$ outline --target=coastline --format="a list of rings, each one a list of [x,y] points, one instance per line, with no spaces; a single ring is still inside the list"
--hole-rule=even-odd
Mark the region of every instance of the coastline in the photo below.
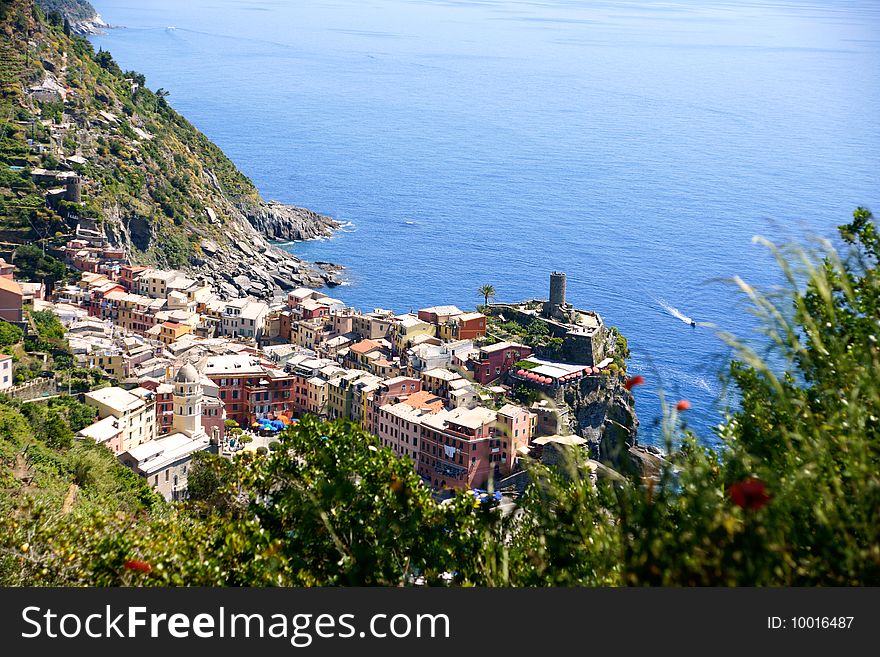
[[[283,296],[290,290],[303,286],[314,287],[334,287],[344,283],[339,274],[343,266],[328,262],[314,263],[304,260],[280,245],[310,240],[331,238],[344,224],[330,217],[296,205],[265,199],[259,189],[253,188],[254,195],[236,197],[228,194],[212,175],[212,185],[223,197],[223,213],[227,216],[226,229],[221,235],[201,238],[197,251],[181,269],[209,280],[223,297],[250,296],[266,300]],[[92,15],[86,18],[68,17],[72,33],[87,39],[94,36],[106,36],[109,30],[123,27],[109,23],[92,7]],[[119,244],[133,243],[132,235],[138,231],[120,224],[112,231]],[[220,223],[213,209],[207,208],[210,224]],[[218,147],[219,152],[240,172],[239,166]],[[146,229],[154,238],[152,226]]]

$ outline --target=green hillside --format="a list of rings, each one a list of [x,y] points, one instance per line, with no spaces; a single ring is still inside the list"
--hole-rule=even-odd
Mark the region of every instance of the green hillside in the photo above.
[[[96,17],[97,13],[93,6],[86,0],[38,0],[38,5],[47,15],[54,11],[59,12],[62,16],[74,21],[92,20]]]
[[[144,76],[134,71],[122,71],[108,52],[94,50],[86,39],[66,35],[63,24],[52,24],[32,0],[2,0],[0,7],[0,179],[0,243],[25,243],[44,239],[49,246],[62,244],[75,227],[77,217],[94,218],[116,242],[131,248],[132,261],[178,267],[200,262],[202,239],[223,246],[230,243],[231,226],[253,232],[246,222],[247,214],[264,203],[249,179],[211,142],[168,104],[165,91],[148,89]],[[46,189],[58,186],[58,180],[34,181],[30,172],[36,169],[76,171],[83,178],[83,207],[74,207],[62,201],[52,210],[45,202]]]

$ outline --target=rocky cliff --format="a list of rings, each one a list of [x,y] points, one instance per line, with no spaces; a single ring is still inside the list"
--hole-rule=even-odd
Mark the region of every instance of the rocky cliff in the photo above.
[[[307,240],[326,236],[338,227],[338,223],[328,217],[319,214],[307,209],[284,204],[273,201],[252,206],[246,205],[241,208],[251,226],[268,239],[275,241],[296,241]]]
[[[81,36],[100,34],[106,29],[110,27],[87,0],[37,0],[37,5],[48,15],[55,11],[69,22],[72,33]]]
[[[247,293],[268,298],[290,287],[338,282],[331,266],[316,267],[274,247],[270,242],[308,239],[330,235],[337,222],[305,209],[264,201],[250,180],[206,137],[173,109],[165,90],[152,91],[138,71],[123,71],[106,51],[95,52],[88,40],[67,34],[57,15],[51,20],[30,0],[0,0],[0,115],[3,119],[0,147],[0,238],[7,243],[43,242],[48,248],[63,246],[81,221],[90,221],[115,244],[124,248],[133,263],[181,269],[213,278],[229,296]],[[72,173],[81,180],[81,200],[46,202]]]
[[[600,461],[622,472],[632,472],[641,467],[630,457],[630,449],[637,445],[637,434],[639,423],[635,410],[635,401],[631,392],[624,387],[622,378],[608,377],[599,382],[594,379],[586,379],[578,386],[572,386],[565,390],[564,401],[571,408],[570,420],[572,432],[586,439]]]

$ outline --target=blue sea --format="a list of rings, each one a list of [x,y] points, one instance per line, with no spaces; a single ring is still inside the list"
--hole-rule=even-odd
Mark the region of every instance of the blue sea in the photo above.
[[[637,395],[643,440],[655,440],[661,388],[668,400],[691,399],[688,423],[710,445],[723,408],[720,373],[729,354],[712,329],[690,327],[689,317],[749,338],[755,327],[730,277],[737,275],[758,287],[778,284],[778,270],[753,235],[784,239],[833,235],[858,204],[880,209],[880,6],[875,0],[682,0],[674,1],[476,0],[99,0],[92,2],[114,29],[93,43],[111,51],[123,68],[140,70],[152,88],[166,88],[172,105],[217,143],[270,199],[306,206],[347,223],[336,238],[287,246],[301,257],[343,263],[349,283],[332,294],[364,310],[382,306],[402,311],[438,304],[477,305],[479,285],[492,283],[499,301],[546,296],[550,270],[567,271],[569,302],[597,311],[626,335],[633,353],[630,369],[648,379]]]

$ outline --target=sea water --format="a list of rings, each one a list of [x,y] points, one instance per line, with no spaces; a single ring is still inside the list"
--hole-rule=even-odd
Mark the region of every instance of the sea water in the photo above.
[[[729,277],[766,287],[779,283],[778,271],[753,235],[792,240],[810,234],[832,237],[857,205],[880,207],[880,4],[871,0],[696,0],[627,2],[463,0],[187,0],[97,0],[94,5],[115,29],[93,43],[111,51],[121,66],[145,73],[150,87],[170,90],[169,102],[221,147],[268,198],[305,206],[348,223],[333,239],[287,246],[303,258],[342,263],[349,283],[332,294],[364,310],[382,306],[402,312],[437,304],[477,305],[479,285],[494,284],[499,302],[547,295],[550,270],[567,271],[569,302],[595,311],[627,336],[633,354],[630,369],[648,380],[636,395],[644,440],[656,440],[660,388],[669,400],[690,399],[689,424],[709,445],[721,416],[723,386],[718,377],[730,355],[712,330],[689,323],[711,323],[748,338],[754,325]]]

